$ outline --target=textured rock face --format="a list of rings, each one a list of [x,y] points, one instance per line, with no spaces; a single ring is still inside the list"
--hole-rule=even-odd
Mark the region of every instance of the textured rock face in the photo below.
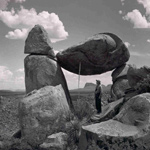
[[[97,122],[98,123],[99,122],[106,121],[110,119],[114,118],[114,115],[115,117],[118,113],[120,109],[123,104],[123,98],[120,99],[114,102],[110,103],[107,105],[103,107],[102,112],[98,117],[98,115],[94,116],[92,116],[91,121],[93,122]]]
[[[34,147],[44,142],[47,136],[53,134],[56,130],[58,131],[60,130],[60,126],[63,127],[60,124],[60,120],[70,113],[69,108],[64,91],[63,90],[61,85],[59,85],[55,87],[49,86],[45,86],[45,87],[38,90],[32,92],[22,99],[19,105],[19,115],[21,131],[22,137],[26,139],[28,143]]]
[[[125,104],[121,109],[119,113],[115,118],[117,120],[125,124],[133,125],[137,126],[141,126],[141,127],[146,129],[147,127],[147,130],[150,126],[150,93],[143,93],[145,94],[141,94],[136,96],[132,98],[128,101]]]
[[[67,134],[61,132],[59,133],[58,133],[48,136],[46,140],[43,144],[40,145],[40,150],[51,150],[49,149],[56,150],[66,150],[67,148]]]
[[[117,81],[114,81],[116,82],[112,85],[111,92],[112,94],[111,95],[113,99],[119,99],[123,97],[124,95],[125,97],[125,93],[126,89],[130,88],[129,84],[127,79],[123,79],[119,78],[121,79],[117,79]]]
[[[112,75],[113,86],[112,84],[111,93],[111,98],[114,100],[122,98],[125,94],[125,91],[130,88],[131,88],[128,82],[127,75],[127,73],[129,69],[129,65],[124,64],[124,65],[121,66],[117,68],[113,71],[111,77]]]
[[[129,84],[133,89],[135,87],[137,83],[147,77],[147,75],[150,75],[150,68],[145,66],[142,67],[138,69],[134,67],[130,67],[127,74],[128,79],[129,83]]]
[[[79,72],[79,66],[81,63],[81,70],[80,74],[83,75],[89,75],[100,74],[111,70],[122,65],[126,62],[127,62],[130,56],[128,50],[120,38],[115,35],[111,33],[101,33],[103,34],[99,34],[95,35],[84,42],[78,45],[69,48],[63,51],[58,53],[56,56],[60,65],[67,70],[74,73],[78,74]]]
[[[50,41],[47,33],[43,27],[39,25],[35,25],[34,29],[33,27],[32,29],[29,33],[29,34],[25,42],[25,48],[24,53],[27,54],[44,54],[49,55],[53,57],[55,57],[55,55],[53,51],[51,46],[50,45]]]
[[[81,135],[79,141],[79,146],[78,150],[87,150],[90,145],[91,140],[94,140],[97,144],[100,149],[104,149],[111,150],[115,149],[116,150],[122,150],[124,149],[129,150],[133,150],[135,149],[131,146],[135,144],[134,139],[138,137],[140,133],[140,132],[137,127],[123,124],[117,121],[113,120],[109,120],[109,121],[104,122],[82,127]],[[130,141],[133,141],[133,144],[130,145]]]
[[[110,120],[92,125],[84,126],[82,128],[81,134],[79,142],[79,150],[85,150],[89,148],[90,146],[91,141],[94,140],[97,146],[101,149],[114,150],[112,149],[118,150],[122,150],[124,149],[129,150],[133,150],[137,149],[141,150],[149,150],[150,144],[149,142],[150,138],[150,93],[143,93],[145,94],[138,95],[134,97],[129,100],[122,106],[120,111],[118,115],[113,118],[113,120]]]
[[[26,57],[24,61],[25,67],[25,78],[26,92],[28,93],[36,89],[39,89],[43,87],[48,85],[55,86],[61,84],[65,92],[69,106],[71,107],[69,108],[73,108],[72,102],[70,96],[66,81],[63,73],[59,65],[56,61],[53,60],[48,58],[47,56],[39,55],[30,55]]]
[[[125,64],[123,65],[119,67],[118,67],[113,71],[111,77],[112,75],[112,81],[115,82],[118,78],[122,78],[127,79],[127,74],[129,67],[129,65]]]

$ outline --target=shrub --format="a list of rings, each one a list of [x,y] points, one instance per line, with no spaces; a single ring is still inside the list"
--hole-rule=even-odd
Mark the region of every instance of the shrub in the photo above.
[[[88,102],[86,100],[78,99],[77,100],[77,101],[74,107],[75,107],[75,112],[74,113],[76,117],[80,120],[82,120],[86,118],[86,120],[89,120],[90,118],[93,114],[95,110],[93,106]]]
[[[146,93],[146,92],[150,92],[150,75],[146,75],[148,76],[142,80],[143,81],[138,82],[135,88],[139,94]]]

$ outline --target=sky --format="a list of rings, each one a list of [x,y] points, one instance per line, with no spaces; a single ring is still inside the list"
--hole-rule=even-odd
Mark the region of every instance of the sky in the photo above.
[[[24,72],[24,59],[27,55],[24,52],[25,40],[27,37],[29,31],[37,24],[42,25],[48,33],[51,43],[51,45],[56,52],[60,51],[77,44],[83,41],[94,34],[106,32],[114,33],[122,39],[128,48],[131,56],[127,64],[134,64],[138,67],[146,66],[150,66],[150,0],[127,0],[0,0],[0,89],[19,90],[25,89]],[[97,79],[101,80],[103,85],[112,84],[111,71],[101,75],[83,76],[80,77],[80,83],[79,87],[82,88],[86,82],[93,82]],[[67,71],[63,70],[70,90],[73,89],[78,88],[78,76]]]

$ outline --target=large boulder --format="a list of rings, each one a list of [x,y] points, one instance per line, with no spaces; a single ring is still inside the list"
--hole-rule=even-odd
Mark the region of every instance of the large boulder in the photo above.
[[[94,140],[97,146],[101,149],[114,150],[112,149],[119,150],[124,150],[122,149],[131,150],[136,150],[134,149],[141,150],[149,150],[150,144],[149,139],[150,141],[150,93],[143,93],[145,94],[138,95],[132,98],[125,103],[121,108],[120,112],[111,120],[110,120],[103,122],[82,127],[81,136],[80,135],[79,146],[79,150],[86,150],[90,144],[89,144],[91,140]]]
[[[143,79],[147,77],[147,75],[150,75],[150,68],[146,66],[140,67],[142,68],[137,68],[133,66],[131,67],[130,67],[128,71],[127,76],[129,83],[129,84],[133,89],[137,84],[138,82],[143,80]]]
[[[150,127],[150,93],[144,93],[133,97],[124,104],[119,113],[114,119],[119,121],[125,124],[126,124],[137,126],[141,126],[139,127],[143,128],[147,130],[148,129],[149,131]]]
[[[95,143],[95,147],[90,148],[92,149],[96,149],[96,146],[100,148],[98,149],[113,150],[149,150],[150,145],[149,141],[149,137],[146,135],[145,135],[144,131],[139,130],[136,126],[128,125],[122,123],[114,120],[110,120],[105,122],[89,125],[90,126],[83,126],[82,128],[81,135],[79,141],[79,146],[78,150],[86,150],[90,147],[91,147],[92,139]]]
[[[118,114],[121,107],[122,107],[124,100],[123,102],[123,98],[120,99],[114,102],[109,103],[109,104],[104,106],[102,109],[102,113],[101,113],[98,115],[94,115],[91,117],[91,121],[93,122],[97,122],[98,123],[99,122],[106,121],[113,118]]]
[[[79,72],[79,67],[80,69],[80,74],[83,75],[89,75],[100,74],[114,69],[122,65],[126,62],[127,62],[130,56],[128,49],[119,37],[111,33],[101,33],[95,35],[84,42],[60,52],[56,55],[58,61],[61,67],[62,67],[71,72],[78,74]]]
[[[27,38],[25,42],[25,46],[24,53],[27,54],[42,54],[49,55],[53,57],[55,57],[55,55],[51,46],[50,45],[50,41],[47,33],[45,29],[40,25],[35,25],[29,33]]]
[[[58,132],[62,130],[63,124],[64,122],[64,128],[65,126],[65,119],[70,111],[66,98],[64,91],[61,85],[59,85],[55,87],[51,86],[46,86],[38,90],[36,90],[32,92],[27,95],[20,101],[19,108],[19,116],[22,139],[23,137],[27,142],[28,143],[34,147],[35,147],[41,144],[45,141],[47,137],[57,131]]]
[[[116,80],[113,84],[111,90],[111,96],[114,101],[121,98],[125,96],[125,91],[130,88],[129,84],[127,79],[124,79],[120,78]]]
[[[66,81],[63,73],[61,69],[61,68],[57,62],[51,59],[46,56],[42,55],[30,55],[26,57],[24,61],[25,67],[25,79],[26,93],[28,93],[36,89],[39,89],[43,87],[48,85],[55,86],[61,84],[65,92],[69,106],[71,107],[69,108],[73,108],[73,105],[71,99]]]

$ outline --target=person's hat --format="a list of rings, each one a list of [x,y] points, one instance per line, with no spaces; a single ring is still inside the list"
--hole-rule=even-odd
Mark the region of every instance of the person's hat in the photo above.
[[[100,83],[102,82],[99,80],[95,80]]]

